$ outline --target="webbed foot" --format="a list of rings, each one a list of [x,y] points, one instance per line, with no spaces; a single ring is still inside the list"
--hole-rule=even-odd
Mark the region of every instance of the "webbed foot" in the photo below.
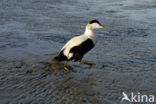
[[[96,65],[96,63],[88,61],[83,61],[83,64],[92,65]]]
[[[69,70],[68,66],[64,66],[64,70],[65,72],[69,72],[70,68]]]

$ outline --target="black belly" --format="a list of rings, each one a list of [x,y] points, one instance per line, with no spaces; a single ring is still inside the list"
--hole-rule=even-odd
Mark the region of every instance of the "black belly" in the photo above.
[[[78,46],[74,46],[76,47],[71,48],[70,53],[73,53],[73,57],[70,59],[68,60],[72,60],[77,61],[82,59],[84,54],[88,52],[90,50],[95,46],[92,40],[90,39],[88,39],[82,43]]]

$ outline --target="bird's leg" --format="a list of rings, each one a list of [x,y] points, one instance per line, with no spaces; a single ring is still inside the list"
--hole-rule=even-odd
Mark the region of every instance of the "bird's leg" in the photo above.
[[[83,64],[92,65],[97,65],[93,62],[89,61],[83,61]]]
[[[81,60],[78,60],[78,64],[82,64]]]
[[[78,60],[78,64],[82,64],[93,65],[97,65],[95,63],[88,61],[83,61],[83,62],[80,60]]]
[[[68,63],[68,61],[65,61],[64,66],[64,70],[68,72],[69,72]]]

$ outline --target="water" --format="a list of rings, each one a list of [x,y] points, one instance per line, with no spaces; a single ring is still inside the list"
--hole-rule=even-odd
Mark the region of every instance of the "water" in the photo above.
[[[138,92],[149,95],[151,94],[156,95],[156,40],[156,1],[154,0],[96,0],[64,0],[66,1],[58,0],[37,0],[39,1],[31,0],[1,0],[0,3],[0,104],[34,103],[41,104],[45,103],[49,104],[53,103],[68,104],[119,104],[121,100],[123,91],[128,93],[133,92],[137,93]],[[71,62],[68,64],[77,71],[67,73],[62,70],[63,64],[59,63],[54,63],[50,66],[46,62],[53,58],[59,50],[65,44],[67,40],[74,36],[81,35],[84,31],[85,26],[91,19],[98,19],[103,25],[107,26],[107,30],[98,30],[94,32],[98,37],[98,42],[95,48],[85,55],[84,60],[89,60],[95,62],[97,66],[78,65],[77,63]],[[126,104],[129,102],[123,102]]]

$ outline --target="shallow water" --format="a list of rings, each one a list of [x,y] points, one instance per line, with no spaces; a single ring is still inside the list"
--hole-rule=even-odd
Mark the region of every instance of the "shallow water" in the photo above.
[[[1,0],[0,3],[0,104],[20,104],[25,103],[50,104],[54,103],[59,104],[106,104],[121,104],[122,91],[129,93],[133,92],[150,95],[152,94],[156,96],[156,40],[156,0],[95,0],[49,0],[37,0],[39,1],[31,0]],[[93,19],[98,19],[103,24],[107,26],[107,30],[99,30],[95,31],[98,37],[98,42],[95,48],[85,55],[84,60],[89,60],[95,62],[97,66],[78,65],[77,63],[71,62],[68,64],[77,71],[67,73],[62,70],[63,64],[59,63],[52,63],[52,65],[47,64],[46,62],[53,58],[55,55],[67,40],[74,36],[82,34],[88,21]],[[125,100],[124,104],[129,104]]]

